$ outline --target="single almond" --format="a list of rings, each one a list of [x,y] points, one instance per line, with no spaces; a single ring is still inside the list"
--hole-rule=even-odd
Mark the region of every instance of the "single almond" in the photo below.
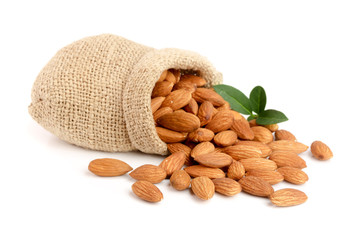
[[[181,142],[185,140],[187,136],[187,133],[173,131],[165,128],[160,127],[156,127],[156,130],[159,137],[163,142],[168,143],[176,143]]]
[[[211,102],[207,101],[205,101],[200,105],[197,116],[200,120],[200,125],[203,126],[210,122],[212,118],[214,110],[214,108]]]
[[[211,141],[214,137],[215,133],[210,130],[205,128],[199,128],[194,131],[190,133],[189,132],[188,139],[195,143],[202,142]]]
[[[256,122],[256,119],[253,119],[249,121],[248,120],[250,127],[259,126]]]
[[[222,106],[218,107],[217,108],[218,111],[229,110],[231,110],[231,107],[229,103],[227,102],[225,102]]]
[[[271,149],[268,145],[261,142],[253,141],[239,141],[234,144],[236,145],[243,145],[252,146],[258,148],[261,152],[260,158],[261,157],[265,158],[267,157],[271,154],[272,150]]]
[[[227,147],[222,150],[233,158],[233,159],[238,160],[243,159],[256,157],[260,157],[262,154],[261,150],[258,147],[245,145],[234,145],[232,146]]]
[[[284,180],[284,178],[282,174],[276,171],[270,170],[251,170],[246,173],[246,176],[253,176],[261,178],[266,181],[272,185],[276,184]]]
[[[166,79],[164,80],[166,80],[173,83],[174,84],[178,83],[177,82],[177,79],[174,74],[170,71],[167,71]]]
[[[246,171],[257,170],[276,170],[277,168],[277,166],[275,162],[271,160],[263,158],[248,158],[244,159],[241,159],[240,161],[243,165]]]
[[[245,169],[243,165],[242,165],[240,161],[233,161],[230,165],[227,172],[227,177],[236,180],[240,180],[245,174]]]
[[[234,121],[231,127],[231,131],[232,129],[237,135],[240,139],[249,140],[253,140],[254,138],[254,134],[248,122],[244,119],[237,119],[239,120],[234,120]]]
[[[269,159],[275,162],[279,168],[280,167],[288,166],[302,169],[303,168],[307,167],[306,162],[299,156],[294,152],[284,151],[275,151],[270,154]]]
[[[150,202],[158,202],[162,200],[163,199],[163,195],[161,191],[153,184],[147,181],[136,181],[132,186],[132,190],[134,193],[136,195],[143,200]]]
[[[198,114],[198,109],[199,107],[196,101],[192,98],[191,99],[188,105],[187,104],[184,108],[185,111],[193,114],[196,115]]]
[[[225,174],[221,169],[217,168],[213,168],[207,167],[200,165],[194,165],[184,168],[184,169],[191,177],[195,177],[206,176],[212,179],[215,178],[220,178],[225,177]]]
[[[211,120],[206,126],[206,128],[211,130],[215,133],[221,132],[222,131],[227,130],[232,126],[234,119],[233,114],[228,110],[222,110],[224,111],[220,111],[214,115],[214,116]]]
[[[306,151],[308,148],[309,147],[299,142],[294,141],[290,140],[278,140],[268,143],[268,145],[272,150],[273,151],[291,151],[296,153],[299,154]]]
[[[224,105],[226,101],[217,93],[214,90],[205,88],[197,88],[197,90],[193,93],[192,94],[193,98],[198,102],[201,103],[205,101],[209,101],[214,105],[212,106],[218,107]]]
[[[289,140],[296,141],[296,137],[290,132],[286,130],[276,130],[274,136],[275,134],[275,140]]]
[[[308,175],[300,169],[292,167],[282,167],[277,169],[277,171],[283,175],[285,180],[291,183],[296,184],[298,185],[303,184],[307,181],[308,181]]]
[[[239,182],[241,186],[243,191],[252,195],[264,197],[267,197],[271,195],[274,191],[273,187],[267,182],[264,180],[260,178],[253,176],[247,176],[239,180]]]
[[[157,123],[166,128],[172,130],[180,132],[191,132],[199,128],[200,126],[200,122],[198,118],[194,115],[193,114],[182,111],[174,111],[176,112],[166,114],[157,119]]]
[[[251,127],[251,131],[252,130],[254,134],[254,139],[252,140],[265,143],[269,143],[273,141],[273,137],[272,132],[268,129],[262,126],[254,126],[256,127]]]
[[[198,177],[194,178],[191,182],[191,188],[194,194],[199,198],[203,200],[207,200],[212,198],[215,192],[215,188],[214,184],[211,180],[210,178],[203,176],[202,177]]]
[[[149,164],[146,164],[139,167],[132,171],[129,175],[133,178],[137,180],[141,180],[148,181],[152,183],[158,183],[162,181],[166,178],[166,171],[162,168],[161,167]]]
[[[174,111],[169,107],[164,107],[160,108],[156,111],[153,113],[153,117],[155,122],[156,123],[158,119],[159,118],[164,115],[168,113],[172,113]]]
[[[228,178],[218,178],[212,180],[214,184],[215,188],[215,191],[223,195],[228,196],[233,196],[241,192],[241,185],[236,181],[232,179]]]
[[[184,89],[191,93],[195,92],[197,88],[196,84],[188,81],[179,81],[178,83],[174,85],[173,90]]]
[[[165,99],[165,97],[158,97],[151,99],[151,109],[152,113],[153,113],[159,109]]]
[[[279,127],[278,124],[270,124],[268,125],[264,125],[264,127],[268,129],[272,132],[273,132],[277,131]]]
[[[237,120],[242,120],[247,121],[244,117],[243,115],[242,115],[238,112],[234,110],[230,110],[230,111],[233,115],[234,119],[234,121]]]
[[[162,72],[157,82],[160,82],[165,80],[168,72],[167,70],[166,70]]]
[[[119,176],[123,175],[132,170],[132,167],[130,166],[126,163],[122,161],[117,159],[107,158],[104,158],[100,159],[96,159],[90,162],[87,169],[96,175],[106,177]]]
[[[153,98],[156,97],[165,97],[170,94],[174,85],[173,83],[165,80],[166,81],[161,81],[156,83],[153,89],[151,97]]]
[[[178,90],[172,91],[163,101],[161,106],[164,107],[170,107],[174,110],[177,110],[187,105],[190,101],[192,97],[190,92],[184,89],[180,89]]]
[[[202,87],[207,83],[206,80],[201,77],[195,75],[189,74],[183,74],[185,75],[181,76],[181,81],[186,82],[192,83],[196,85],[198,87]]]
[[[216,145],[221,147],[225,147],[233,145],[236,141],[237,139],[237,135],[234,131],[230,130],[227,130],[220,132],[215,135],[214,140],[214,141]]]
[[[190,186],[191,178],[187,172],[183,170],[176,170],[172,175],[170,179],[170,183],[174,189],[179,190],[179,191],[187,189]]]
[[[179,69],[169,69],[169,70],[174,76],[176,80],[176,83],[180,81],[181,75],[181,70]]]
[[[311,151],[314,157],[320,160],[327,160],[333,157],[333,154],[330,148],[324,143],[320,141],[314,141],[311,146]]]
[[[210,152],[211,153],[195,155],[194,160],[202,165],[209,167],[218,168],[229,166],[233,161],[232,157],[224,153]]]
[[[193,163],[191,159],[190,158],[191,148],[185,145],[186,144],[178,143],[169,143],[171,144],[167,144],[167,147],[170,152],[170,153],[174,153],[179,151],[183,151],[185,153],[186,157],[184,165],[191,166],[189,165],[193,165]]]
[[[159,167],[163,168],[165,170],[168,177],[172,175],[172,173],[176,171],[176,170],[180,170],[183,166],[185,162],[186,158],[186,154],[184,152],[180,151],[178,151],[165,158],[159,165]]]
[[[191,152],[190,156],[194,158],[198,157],[197,156],[213,152],[215,149],[214,145],[210,142],[202,142],[198,144],[191,150]]]
[[[307,195],[303,192],[297,189],[285,188],[286,189],[281,189],[276,191],[271,194],[269,198],[270,200],[274,205],[283,207],[292,206],[298,205],[304,203],[308,199]]]

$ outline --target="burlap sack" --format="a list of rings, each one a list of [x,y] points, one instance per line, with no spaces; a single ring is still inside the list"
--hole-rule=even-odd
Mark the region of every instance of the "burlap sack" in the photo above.
[[[220,83],[222,79],[221,73],[217,72],[210,62],[205,58],[196,53],[178,49],[163,49],[159,50],[144,46],[118,36],[107,34],[82,39],[71,44],[59,51],[40,72],[33,86],[31,98],[32,102],[29,107],[29,113],[40,125],[57,136],[61,139],[73,144],[90,149],[114,152],[132,151],[137,149],[145,153],[167,154],[167,148],[165,143],[161,141],[156,132],[150,105],[152,89],[163,71],[171,68],[196,70],[208,82],[208,86]]]

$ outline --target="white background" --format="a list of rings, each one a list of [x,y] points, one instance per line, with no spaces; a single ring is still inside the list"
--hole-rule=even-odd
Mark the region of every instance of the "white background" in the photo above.
[[[0,105],[0,147],[0,239],[221,239],[308,239],[325,238],[359,239],[359,133],[358,82],[360,78],[360,1],[306,1],[161,1],[63,1],[1,1],[0,6]],[[224,74],[224,83],[235,86],[248,94],[255,85],[262,85],[268,93],[268,107],[283,111],[290,120],[279,126],[294,133],[299,141],[309,145],[315,140],[323,140],[333,149],[334,158],[326,162],[316,161],[309,152],[300,155],[307,161],[308,167],[304,170],[309,176],[309,181],[301,187],[282,182],[273,188],[294,187],[305,192],[309,198],[305,204],[296,207],[282,208],[272,206],[268,199],[255,197],[243,193],[231,198],[216,195],[209,201],[200,201],[188,191],[177,192],[165,181],[157,185],[164,193],[164,200],[157,204],[150,204],[137,199],[131,191],[132,180],[128,175],[112,178],[95,177],[87,169],[88,163],[95,158],[112,157],[124,160],[135,168],[146,163],[158,164],[163,157],[134,153],[108,153],[85,150],[65,143],[46,131],[31,119],[27,111],[32,84],[40,70],[61,47],[81,38],[102,33],[113,33],[155,48],[176,47],[195,51],[207,57]]]

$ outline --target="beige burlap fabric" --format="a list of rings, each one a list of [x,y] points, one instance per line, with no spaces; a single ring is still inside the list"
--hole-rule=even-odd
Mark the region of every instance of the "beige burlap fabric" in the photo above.
[[[29,107],[29,113],[43,127],[65,141],[86,148],[103,151],[116,152],[139,150],[146,153],[167,154],[166,144],[159,139],[156,132],[150,106],[152,90],[157,80],[163,71],[170,68],[197,70],[207,81],[209,86],[222,82],[222,76],[207,59],[193,52],[177,49],[165,49],[157,50],[114,35],[104,34],[79,40],[61,49],[42,70],[34,83],[31,96],[32,101]]]

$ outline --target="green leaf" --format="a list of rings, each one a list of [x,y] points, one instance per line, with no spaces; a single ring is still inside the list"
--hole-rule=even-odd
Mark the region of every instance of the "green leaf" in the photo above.
[[[233,87],[228,85],[220,84],[221,85],[217,85],[213,86],[214,90],[226,100],[230,105],[232,109],[243,114],[250,115],[252,114],[252,110],[251,106],[250,101],[247,97],[247,96],[237,89]]]
[[[266,94],[264,89],[260,86],[257,86],[251,91],[250,96],[250,101],[252,109],[254,112],[259,113],[263,112],[265,108],[266,104]]]
[[[278,123],[283,122],[288,120],[288,118],[281,112],[276,110],[270,109],[268,110],[266,110],[260,113],[259,113],[256,123],[260,125],[266,125]]]

